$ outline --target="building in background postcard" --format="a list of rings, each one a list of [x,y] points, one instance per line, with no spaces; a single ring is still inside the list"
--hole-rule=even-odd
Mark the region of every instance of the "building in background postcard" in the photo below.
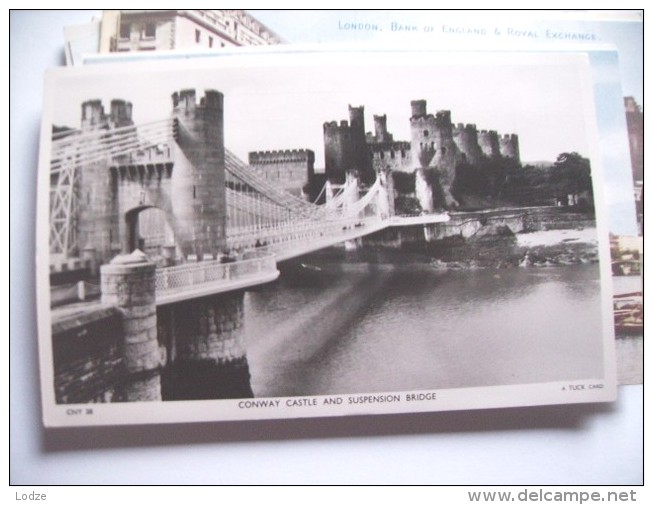
[[[108,41],[108,51],[119,52],[202,48],[207,49],[253,45],[269,45],[281,43],[280,37],[252,16],[241,10],[125,10],[121,11],[106,11],[103,17],[103,40]]]

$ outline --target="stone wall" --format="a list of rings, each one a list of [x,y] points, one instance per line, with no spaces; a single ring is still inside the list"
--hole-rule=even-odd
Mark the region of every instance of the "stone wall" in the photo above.
[[[224,125],[223,116],[224,106],[222,93],[214,90],[206,90],[204,97],[197,101],[195,90],[189,89],[172,94],[173,116],[177,124],[177,129],[174,170],[171,179],[171,198],[174,203],[174,211],[176,239],[183,255],[187,257],[192,254],[201,257],[205,254],[216,256],[226,250],[226,214]]]
[[[301,196],[304,186],[313,179],[315,156],[313,150],[303,149],[291,149],[293,150],[263,151],[250,152],[248,156],[249,164],[254,171],[261,177],[281,188],[297,196]]]
[[[558,229],[566,229],[581,225],[594,226],[593,216],[568,212],[564,209],[559,207],[533,207],[524,209],[515,208],[470,212],[460,212],[450,213],[450,222],[433,224],[428,226],[432,240],[438,240],[450,237],[470,238],[485,226],[494,226],[507,227],[512,233],[529,232]]]
[[[118,399],[120,387],[125,377],[121,347],[122,342],[121,329],[122,322],[120,314],[115,308],[100,308],[56,321],[52,324],[52,338],[54,369],[54,384],[56,403],[67,403],[110,402]]]
[[[520,161],[520,154],[519,147],[518,136],[514,134],[505,134],[499,138],[499,143],[500,153],[502,157],[507,158],[514,160],[519,163]]]
[[[120,255],[109,264],[102,266],[102,305],[81,315],[63,318],[52,326],[56,398],[58,403],[115,402],[239,398],[253,396],[244,340],[244,291],[238,291],[192,299],[158,307],[155,300],[154,267],[139,251],[127,255]]]
[[[354,107],[350,105],[348,109],[349,113],[349,121],[343,120],[339,122],[333,121],[324,123],[323,128],[325,156],[325,171],[328,179],[333,182],[340,183],[344,182],[346,171],[356,171],[365,183],[373,182],[375,176],[372,167],[372,158],[367,146],[367,139],[365,131],[364,112],[364,106]]]
[[[367,144],[372,156],[372,164],[375,172],[378,173],[384,170],[388,170],[404,172],[413,172],[415,168],[412,163],[411,148],[410,143],[401,141],[399,142],[391,142],[372,144]]]
[[[162,392],[164,400],[236,398],[253,396],[244,342],[244,321],[243,290],[192,300],[158,308],[158,330],[160,341],[167,348],[168,364],[163,374]]]
[[[481,149],[484,155],[489,158],[496,158],[501,155],[500,151],[499,138],[497,131],[491,130],[481,130],[478,135],[479,143]]]
[[[483,153],[479,145],[478,132],[475,124],[469,124],[465,125],[460,123],[453,128],[453,135],[454,141],[459,150],[464,157],[464,161],[470,164],[474,165],[479,163],[483,157]]]
[[[325,172],[328,179],[334,182],[343,183],[345,179],[345,175],[347,168],[353,165],[351,135],[351,131],[348,121],[344,120],[339,123],[335,121],[324,123],[323,128],[325,156]]]

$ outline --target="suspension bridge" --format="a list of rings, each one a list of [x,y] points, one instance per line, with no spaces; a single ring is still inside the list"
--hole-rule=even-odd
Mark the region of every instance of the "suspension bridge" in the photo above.
[[[193,89],[173,93],[170,117],[136,126],[132,120],[132,103],[114,99],[107,114],[99,100],[83,102],[80,130],[58,129],[51,140],[49,242],[51,265],[51,317],[54,391],[56,403],[70,403],[252,397],[244,336],[245,288],[271,282],[279,276],[278,263],[337,243],[352,241],[391,226],[412,226],[447,221],[448,215],[394,216],[394,193],[390,174],[380,173],[372,184],[363,186],[355,175],[348,175],[344,184],[326,184],[318,204],[290,194],[259,174],[224,147],[223,93],[209,90],[198,101]],[[99,295],[100,300],[69,304],[69,291]],[[87,272],[77,286],[52,281],[58,276],[65,279],[73,272]]]
[[[173,114],[163,120],[134,125],[131,119],[131,104],[118,100],[112,102],[111,114],[106,114],[98,100],[82,104],[82,128],[53,134],[50,173],[50,242],[51,272],[71,263],[108,263],[117,253],[127,254],[137,249],[144,249],[157,264],[156,281],[157,303],[164,304],[203,295],[233,290],[271,281],[278,276],[277,263],[343,242],[357,239],[388,227],[426,224],[448,220],[443,214],[403,217],[393,216],[390,203],[394,196],[385,174],[378,174],[374,184],[363,187],[355,175],[348,176],[344,184],[336,185],[327,182],[320,195],[326,203],[317,204],[293,195],[260,176],[224,146],[222,94],[210,91],[198,102],[192,89],[173,94]]]

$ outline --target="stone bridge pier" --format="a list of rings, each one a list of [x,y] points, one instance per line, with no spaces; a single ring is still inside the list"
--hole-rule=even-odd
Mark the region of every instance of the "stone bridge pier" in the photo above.
[[[140,250],[127,255],[119,255],[110,263],[101,267],[103,304],[115,307],[121,317],[119,332],[121,364],[120,383],[113,401],[143,401],[245,398],[253,396],[244,340],[244,290],[239,290],[163,305],[156,307],[155,267]]]
[[[164,348],[160,347],[157,337],[157,321],[155,291],[155,265],[147,260],[146,256],[138,250],[131,254],[118,256],[108,264],[101,267],[102,303],[116,307],[122,317],[122,341],[123,385],[117,397],[123,401],[153,401],[162,399],[161,390],[160,371],[166,360]]]
[[[244,290],[230,292],[162,306],[157,309],[159,338],[166,345],[169,362],[163,376],[163,400],[184,400],[242,398],[253,397],[244,341]]]

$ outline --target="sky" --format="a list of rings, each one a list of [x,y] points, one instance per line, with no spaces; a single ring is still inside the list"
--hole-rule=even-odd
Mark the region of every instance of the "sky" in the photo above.
[[[225,141],[227,148],[246,160],[248,151],[303,148],[315,150],[317,168],[324,165],[322,124],[328,121],[348,119],[348,105],[365,107],[366,130],[373,131],[373,114],[387,114],[387,127],[396,140],[410,140],[410,100],[426,99],[429,113],[450,109],[453,123],[475,123],[479,128],[519,134],[522,161],[554,161],[561,152],[576,151],[584,155],[588,153],[588,126],[591,122],[587,96],[592,94],[588,61],[584,55],[563,54],[461,53],[456,54],[414,53],[356,53],[347,55],[312,54],[308,55],[255,55],[189,62],[142,63],[120,68],[102,65],[53,73],[50,87],[53,124],[79,127],[82,101],[101,98],[107,110],[112,97],[132,101],[134,122],[138,124],[169,117],[171,112],[171,93],[187,88],[220,90],[225,96]]]

